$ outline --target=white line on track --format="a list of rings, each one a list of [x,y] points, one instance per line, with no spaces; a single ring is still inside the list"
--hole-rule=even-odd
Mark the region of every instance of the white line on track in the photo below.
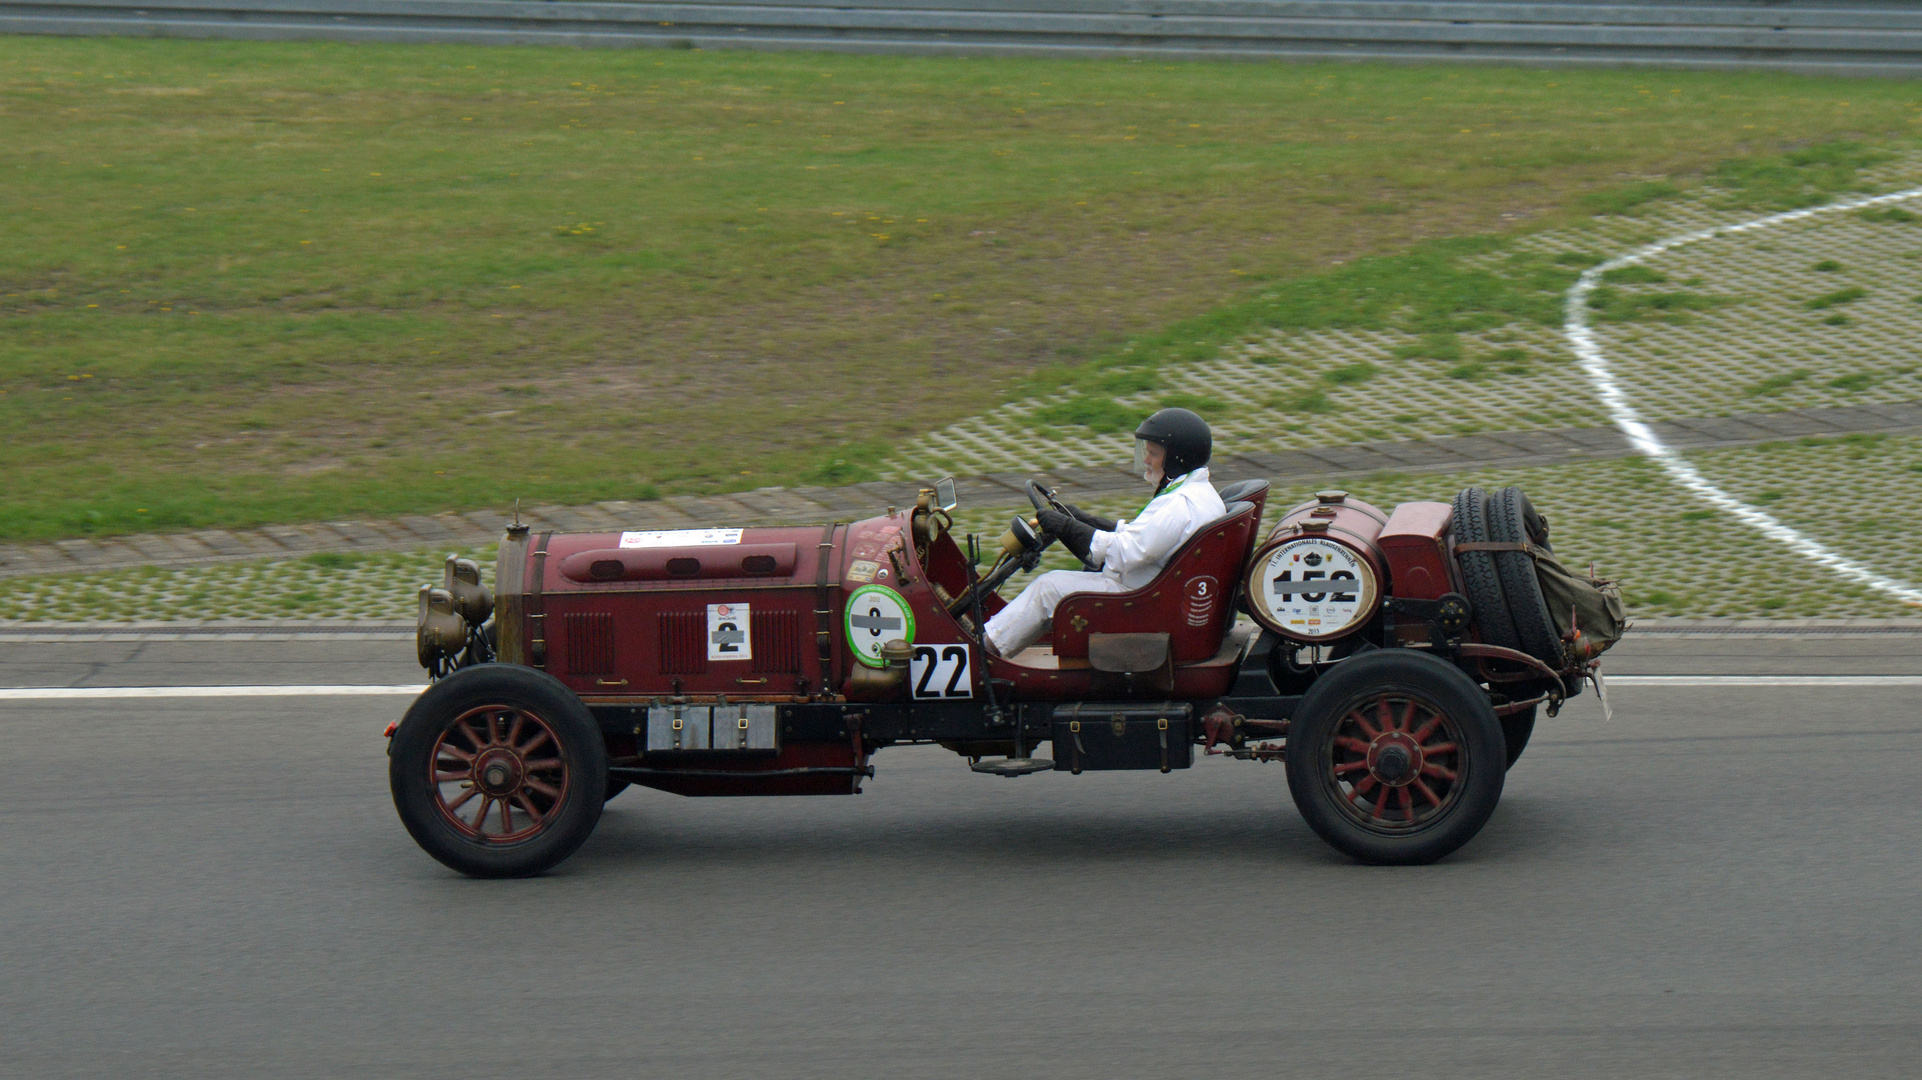
[[[269,697],[417,696],[427,687],[418,684],[390,685],[321,684],[311,685],[153,686],[0,688],[0,701],[63,701]],[[1609,686],[1698,687],[1922,687],[1922,675],[1620,675],[1606,678]]]
[[[1654,458],[1672,479],[1704,501],[1841,576],[1911,604],[1922,605],[1922,590],[1879,574],[1719,489],[1674,449],[1661,442],[1620,387],[1588,323],[1587,298],[1605,272],[1636,264],[1673,249],[1705,240],[1762,229],[1823,214],[1834,213],[1922,197],[1922,187],[1772,215],[1736,225],[1701,230],[1664,239],[1605,262],[1584,272],[1566,296],[1564,333],[1614,422],[1640,453]]]
[[[151,686],[97,687],[46,687],[0,688],[0,701],[88,700],[170,698],[275,697],[416,696],[426,689],[425,684],[383,685],[323,684],[315,685]]]
[[[0,643],[78,643],[115,642],[138,643],[165,642],[345,642],[414,640],[415,632],[412,628],[402,631],[328,631],[310,632],[288,631],[247,631],[204,633],[174,631],[76,630],[0,631]]]
[[[1770,676],[1741,675],[1625,675],[1604,677],[1608,686],[1706,687],[1922,687],[1922,676],[1902,675],[1796,675]]]

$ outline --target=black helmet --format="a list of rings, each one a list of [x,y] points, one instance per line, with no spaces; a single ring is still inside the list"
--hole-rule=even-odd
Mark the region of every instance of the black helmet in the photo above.
[[[1163,408],[1144,420],[1134,433],[1136,439],[1157,443],[1165,449],[1164,478],[1178,477],[1207,464],[1211,456],[1212,436],[1209,426],[1198,414],[1183,408]]]

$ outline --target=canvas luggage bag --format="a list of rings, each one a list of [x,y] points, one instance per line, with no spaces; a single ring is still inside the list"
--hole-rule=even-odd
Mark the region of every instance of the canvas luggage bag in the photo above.
[[[1619,586],[1611,582],[1571,571],[1546,550],[1536,548],[1532,553],[1543,597],[1562,636],[1571,662],[1585,663],[1610,648],[1622,637],[1627,625],[1625,606]]]

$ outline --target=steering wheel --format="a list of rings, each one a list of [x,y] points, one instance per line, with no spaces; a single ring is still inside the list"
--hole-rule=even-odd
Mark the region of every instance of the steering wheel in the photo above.
[[[1052,509],[1066,515],[1073,517],[1075,513],[1064,503],[1056,498],[1052,490],[1044,488],[1031,478],[1026,484],[1026,492],[1037,513],[1044,509]],[[1090,572],[1099,572],[1102,567],[1083,558],[1082,565],[1084,570]],[[1055,539],[1054,534],[1043,533],[1041,537],[1043,547]]]
[[[1045,489],[1035,481],[1031,479],[1026,482],[1026,491],[1034,508],[1038,512],[1044,509],[1052,509],[1065,514],[1070,512],[1066,505],[1057,499],[1051,489]]]

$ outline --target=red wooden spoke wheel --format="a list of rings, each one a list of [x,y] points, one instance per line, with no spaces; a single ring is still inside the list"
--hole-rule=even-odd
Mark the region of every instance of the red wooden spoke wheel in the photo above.
[[[1370,863],[1405,864],[1430,862],[1449,854],[1477,834],[1500,799],[1506,764],[1503,731],[1484,690],[1459,668],[1439,658],[1408,648],[1375,649],[1338,662],[1310,686],[1290,722],[1285,759],[1290,790],[1305,819],[1324,840],[1353,858]]]
[[[604,736],[580,698],[547,673],[510,665],[483,664],[458,671],[435,683],[417,699],[396,729],[390,745],[389,780],[397,811],[408,832],[425,851],[450,868],[475,877],[517,877],[543,873],[576,851],[598,823],[607,783],[607,759]]]
[[[1332,767],[1323,775],[1335,787],[1341,808],[1365,828],[1386,830],[1412,829],[1446,812],[1460,797],[1461,726],[1435,703],[1412,696],[1383,693],[1359,702],[1338,719],[1330,746]]]
[[[568,793],[570,774],[554,730],[537,715],[524,709],[503,705],[474,707],[454,720],[436,742],[429,764],[440,810],[454,827],[471,838],[504,843],[525,839],[544,829]]]

